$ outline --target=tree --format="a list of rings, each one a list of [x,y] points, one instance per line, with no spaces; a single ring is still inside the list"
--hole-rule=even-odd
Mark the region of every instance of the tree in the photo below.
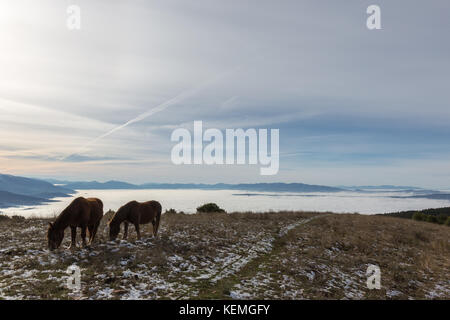
[[[206,212],[204,213],[218,212],[222,213],[226,211],[222,209],[216,204],[214,203],[207,203],[197,208],[197,212]]]
[[[418,221],[423,221],[427,218],[426,217],[422,212],[417,212],[413,214],[412,219]]]

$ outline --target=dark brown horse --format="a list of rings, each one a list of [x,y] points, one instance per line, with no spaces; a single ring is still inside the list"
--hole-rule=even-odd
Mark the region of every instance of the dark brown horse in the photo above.
[[[136,201],[131,201],[118,209],[118,210],[109,222],[110,234],[110,240],[115,240],[117,237],[120,230],[120,224],[124,221],[124,233],[123,238],[126,239],[128,235],[128,224],[131,223],[135,226],[138,240],[141,238],[139,226],[141,224],[147,224],[151,222],[153,226],[153,234],[156,238],[159,225],[162,208],[160,203],[156,201],[151,201],[140,203]]]
[[[67,227],[71,228],[71,247],[76,247],[76,231],[77,227],[81,228],[81,235],[83,246],[86,246],[86,228],[89,232],[89,246],[93,242],[101,219],[103,216],[103,204],[101,200],[96,198],[86,198],[80,197],[73,200],[69,206],[61,212],[54,222],[49,224],[47,235],[49,249],[53,250],[59,247],[64,237],[64,231]]]

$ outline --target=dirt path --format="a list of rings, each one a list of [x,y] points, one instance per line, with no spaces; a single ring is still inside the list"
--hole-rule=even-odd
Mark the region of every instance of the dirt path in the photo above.
[[[235,285],[239,284],[241,279],[251,277],[256,275],[261,264],[270,259],[274,259],[282,248],[285,239],[289,233],[315,219],[327,217],[329,215],[319,215],[307,219],[303,219],[284,228],[273,238],[271,250],[264,252],[259,251],[260,245],[256,245],[245,253],[243,253],[233,261],[222,268],[215,274],[209,278],[203,280],[196,284],[197,289],[199,293],[196,298],[221,299],[231,299],[230,292]],[[189,298],[187,293],[178,297],[178,299],[184,299]],[[224,273],[225,275],[221,277]]]

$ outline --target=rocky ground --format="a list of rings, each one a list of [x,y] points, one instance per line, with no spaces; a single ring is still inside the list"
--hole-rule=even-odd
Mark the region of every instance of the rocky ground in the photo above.
[[[188,215],[176,213],[163,214],[158,238],[150,237],[150,226],[144,227],[142,240],[137,242],[133,226],[128,240],[108,241],[106,223],[111,213],[103,218],[96,241],[91,248],[68,250],[70,231],[66,229],[66,236],[61,249],[50,253],[46,247],[46,230],[49,219],[29,219],[0,217],[0,299],[450,299],[450,227],[390,217],[296,212],[273,213],[221,213]],[[368,289],[366,271],[369,265],[377,265],[381,271],[381,289]],[[81,291],[71,289],[67,284],[72,276],[66,270],[72,266],[80,267]]]

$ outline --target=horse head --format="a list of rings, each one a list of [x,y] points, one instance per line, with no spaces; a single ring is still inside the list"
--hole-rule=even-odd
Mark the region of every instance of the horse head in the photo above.
[[[60,228],[55,227],[54,223],[49,222],[49,225],[47,233],[48,245],[48,249],[53,250],[59,248],[64,237],[64,230]]]
[[[120,222],[119,222],[116,220],[114,220],[115,215],[108,223],[109,227],[109,235],[110,241],[112,241],[116,239],[120,231]]]

